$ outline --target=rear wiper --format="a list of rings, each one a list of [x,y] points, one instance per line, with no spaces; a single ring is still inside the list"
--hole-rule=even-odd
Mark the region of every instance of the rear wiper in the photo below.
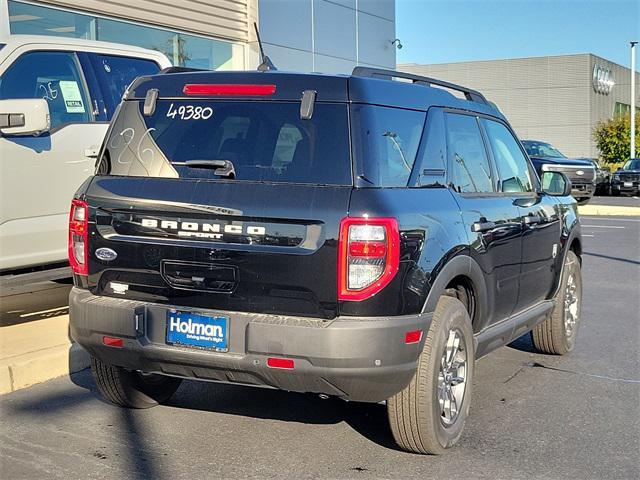
[[[218,176],[226,176],[231,178],[235,178],[235,169],[233,163],[229,160],[206,160],[188,160],[184,162],[187,167],[194,168],[202,168],[215,169],[214,174]]]

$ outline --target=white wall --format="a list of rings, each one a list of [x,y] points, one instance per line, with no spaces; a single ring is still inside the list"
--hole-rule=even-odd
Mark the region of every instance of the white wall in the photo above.
[[[395,0],[259,0],[258,11],[260,33],[266,53],[279,70],[302,71],[312,71],[328,73],[350,73],[354,66],[359,65],[395,69],[396,61],[396,48],[391,43],[395,37]]]

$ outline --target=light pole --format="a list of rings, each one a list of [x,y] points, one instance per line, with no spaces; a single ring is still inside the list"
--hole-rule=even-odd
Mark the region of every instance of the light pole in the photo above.
[[[631,48],[631,107],[630,116],[631,114],[630,122],[631,120],[630,129],[630,158],[636,158],[636,150],[635,139],[636,127],[635,123],[636,111],[635,103],[636,98],[635,83],[636,72],[635,61],[635,49],[637,41],[630,42]]]

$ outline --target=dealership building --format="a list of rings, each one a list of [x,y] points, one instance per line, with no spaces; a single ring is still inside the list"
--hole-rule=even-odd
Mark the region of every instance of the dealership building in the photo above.
[[[630,69],[592,54],[569,55],[425,65],[415,64],[403,64],[398,66],[399,70],[450,81],[479,90],[505,114],[521,139],[540,140],[550,142],[566,155],[576,157],[598,157],[598,152],[591,133],[598,122],[630,113]],[[636,85],[640,86],[640,74],[636,73]],[[636,96],[636,105],[640,105],[640,98]]]
[[[395,0],[108,0],[46,0],[40,1],[0,0],[0,34],[18,34],[49,35],[124,43],[162,51],[175,65],[211,69],[254,69],[260,61],[253,23],[258,24],[265,51],[279,70],[312,71],[334,73],[348,73],[357,65],[394,69],[396,63],[395,30]]]

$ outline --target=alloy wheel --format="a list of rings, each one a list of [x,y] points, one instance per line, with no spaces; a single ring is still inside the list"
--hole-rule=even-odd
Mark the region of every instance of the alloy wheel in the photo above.
[[[440,367],[438,375],[437,396],[440,407],[441,415],[441,421],[445,427],[453,424],[458,418],[464,397],[467,383],[466,379],[467,369],[467,354],[462,341],[462,333],[457,329],[449,331],[448,337],[441,358]]]
[[[565,334],[567,338],[571,338],[575,330],[577,324],[579,320],[578,316],[579,308],[579,300],[578,289],[574,273],[570,273],[567,280],[567,285],[565,290],[564,303],[564,322]]]

